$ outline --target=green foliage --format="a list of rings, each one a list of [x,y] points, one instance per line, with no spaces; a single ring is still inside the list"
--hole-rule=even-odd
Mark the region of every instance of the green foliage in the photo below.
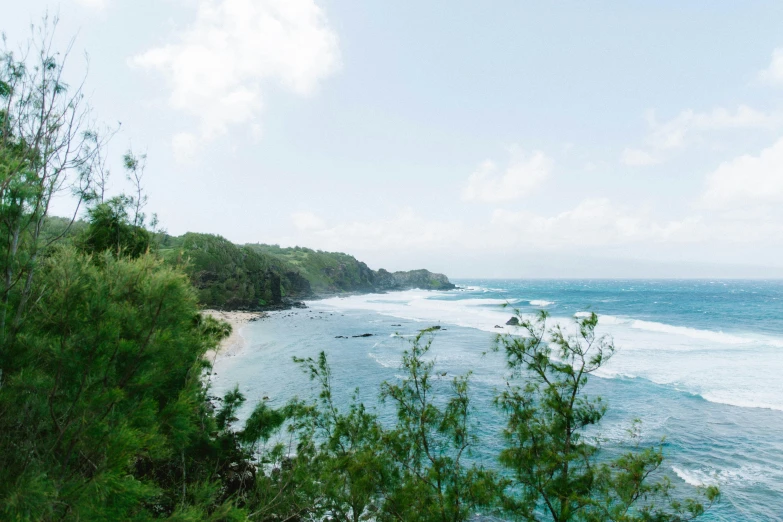
[[[77,241],[81,249],[92,254],[98,254],[108,251],[117,255],[123,255],[135,258],[150,250],[152,246],[152,235],[142,226],[135,225],[131,219],[127,209],[133,202],[128,197],[119,196],[102,203],[97,204],[88,209],[88,225]]]
[[[74,238],[81,236],[85,233],[88,223],[83,220],[75,220],[67,218],[52,216],[47,216],[42,224],[39,241],[44,245],[65,244],[72,244]]]
[[[315,359],[295,359],[319,386],[318,401],[311,405],[295,403],[290,406],[295,421],[291,428],[297,439],[296,457],[288,463],[290,480],[296,485],[289,497],[297,496],[286,504],[297,507],[296,516],[320,518],[326,516],[335,521],[356,522],[363,520],[440,522],[468,520],[477,511],[490,510],[504,485],[494,473],[465,462],[477,440],[470,420],[471,414],[467,376],[455,378],[451,383],[440,382],[432,361],[424,361],[432,339],[424,340],[425,331],[417,337],[403,356],[402,370],[407,374],[399,383],[383,383],[381,397],[396,408],[397,425],[387,429],[358,399],[356,390],[346,412],[341,411],[334,402],[330,368],[323,352]]]
[[[315,292],[325,293],[349,291],[371,291],[375,288],[374,273],[366,264],[347,254],[336,252],[324,252],[301,247],[287,248],[282,248],[276,245],[250,244],[245,246],[256,252],[276,259],[300,273],[308,281]]]
[[[167,237],[161,242],[161,255],[171,264],[182,267],[189,275],[198,292],[200,301],[208,307],[235,309],[255,309],[263,306],[281,304],[284,296],[303,297],[310,294],[309,284],[293,269],[273,257],[261,254],[248,247],[237,246],[219,235],[188,233],[177,238]]]
[[[192,436],[203,405],[197,399],[201,391],[202,354],[219,340],[199,327],[195,296],[186,278],[149,256],[134,260],[104,256],[99,264],[69,248],[48,259],[38,283],[46,289],[2,363],[3,382],[0,392],[0,432],[3,438],[0,472],[4,519],[29,518],[136,519],[140,503],[154,503],[160,494],[160,485],[153,480],[140,480],[131,473],[135,462],[165,460],[184,447]]]
[[[4,276],[0,280],[0,343],[12,340],[20,327],[30,305],[37,297],[32,294],[34,273],[40,260],[41,250],[50,245],[41,241],[41,233],[52,198],[59,192],[69,190],[79,199],[83,198],[89,181],[89,167],[95,159],[96,135],[85,127],[89,110],[85,105],[81,88],[71,89],[63,81],[64,63],[68,55],[55,52],[52,46],[58,19],[45,16],[18,53],[10,50],[5,40],[0,55],[0,177],[0,270]]]
[[[296,359],[320,386],[319,402],[309,407],[300,407],[297,414],[299,439],[298,446],[302,449],[295,465],[301,469],[307,469],[309,478],[317,487],[314,492],[315,499],[309,512],[318,516],[329,514],[334,520],[344,522],[356,522],[374,518],[382,507],[394,480],[394,468],[391,456],[384,448],[385,434],[376,416],[368,412],[363,404],[357,401],[357,390],[347,412],[343,413],[337,408],[332,397],[331,370],[327,363],[325,354],[321,352],[318,359]]]
[[[478,439],[471,421],[472,412],[469,393],[469,375],[455,377],[448,385],[440,380],[441,375],[434,372],[435,360],[426,360],[432,341],[431,330],[423,330],[413,341],[409,350],[403,353],[402,368],[407,375],[398,383],[383,382],[381,396],[395,406],[397,411],[397,426],[389,435],[390,448],[398,465],[400,483],[390,496],[383,509],[390,519],[404,521],[465,521],[477,510],[491,506],[502,486],[493,473],[475,465],[465,463]]]
[[[505,507],[509,513],[523,520],[582,521],[671,521],[688,520],[703,513],[704,507],[695,500],[678,501],[672,497],[671,483],[665,478],[655,482],[648,479],[659,469],[663,459],[662,449],[654,447],[627,453],[612,462],[602,461],[599,440],[586,436],[585,429],[599,424],[608,407],[601,399],[589,397],[584,390],[588,377],[608,361],[616,349],[610,339],[596,336],[597,314],[576,320],[574,334],[569,334],[559,325],[547,328],[548,313],[541,311],[535,320],[528,320],[517,313],[521,327],[527,332],[525,336],[498,336],[498,343],[504,350],[512,375],[506,389],[498,395],[496,402],[509,419],[504,435],[508,446],[500,452],[500,463],[513,473],[512,494],[506,496]],[[705,492],[709,504],[717,500],[717,489],[711,488]],[[631,431],[638,447],[638,424]]]

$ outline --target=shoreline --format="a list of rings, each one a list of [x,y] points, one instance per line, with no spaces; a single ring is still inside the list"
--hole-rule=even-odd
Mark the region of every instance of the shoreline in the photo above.
[[[247,342],[240,332],[248,323],[268,317],[270,312],[309,308],[305,302],[310,301],[318,301],[338,297],[346,297],[375,294],[385,294],[404,291],[408,289],[391,289],[389,290],[341,292],[315,294],[298,300],[291,300],[263,309],[253,311],[245,310],[234,310],[202,309],[201,313],[229,323],[233,329],[230,336],[222,340],[217,348],[206,352],[204,358],[208,360],[213,364],[218,357],[235,356],[242,352],[247,346]],[[451,291],[462,287],[456,286]]]
[[[214,363],[215,359],[219,356],[223,357],[236,355],[246,348],[247,343],[246,339],[242,336],[241,331],[248,323],[264,318],[269,315],[265,312],[235,311],[226,311],[211,309],[204,309],[200,313],[226,322],[230,324],[232,328],[231,334],[226,338],[222,340],[217,349],[207,351],[204,357]]]

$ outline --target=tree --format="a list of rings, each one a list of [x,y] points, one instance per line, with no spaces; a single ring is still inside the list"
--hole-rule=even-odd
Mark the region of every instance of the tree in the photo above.
[[[678,521],[691,519],[703,514],[705,507],[691,498],[681,501],[674,499],[672,485],[666,478],[656,481],[649,480],[660,468],[663,458],[662,448],[650,448],[629,452],[610,462],[602,458],[599,441],[586,435],[585,430],[600,423],[607,407],[600,397],[591,399],[585,392],[588,376],[603,366],[616,351],[611,339],[596,335],[597,314],[575,320],[575,331],[570,334],[559,325],[547,327],[548,314],[543,310],[534,320],[526,319],[516,312],[525,336],[498,336],[498,346],[504,350],[511,376],[506,388],[496,399],[496,403],[507,416],[508,422],[504,434],[508,444],[500,453],[500,463],[513,473],[512,493],[506,496],[506,510],[522,520],[583,521]],[[718,499],[718,490],[712,486],[704,492],[709,505]],[[638,441],[637,424],[631,431]],[[525,385],[515,384],[522,379]]]
[[[384,444],[385,433],[376,416],[367,411],[364,405],[358,401],[356,390],[347,412],[341,412],[335,404],[332,393],[331,370],[327,362],[325,353],[321,352],[318,359],[295,359],[320,387],[319,399],[315,404],[298,408],[299,431],[298,453],[306,455],[306,466],[301,462],[297,463],[301,469],[306,469],[313,493],[311,512],[320,516],[327,514],[337,522],[356,522],[375,519],[392,487],[394,476],[393,462]]]
[[[149,251],[152,245],[152,234],[142,226],[137,225],[131,220],[128,209],[134,204],[128,197],[121,195],[110,199],[104,203],[93,204],[88,210],[89,225],[77,242],[84,251],[98,255],[99,260],[101,254],[107,251],[117,255],[122,255],[136,258]]]
[[[132,155],[123,158],[136,183],[136,196],[104,199],[107,177],[102,152],[105,139],[89,129],[89,113],[80,86],[71,90],[62,79],[68,52],[61,56],[51,49],[57,21],[46,18],[19,57],[6,49],[0,57],[0,344],[0,520],[144,520],[167,517],[178,520],[245,520],[247,504],[256,482],[252,450],[280,426],[285,415],[260,403],[241,430],[234,426],[233,410],[243,399],[238,391],[223,400],[224,406],[215,413],[202,377],[209,367],[203,356],[231,330],[226,324],[200,315],[195,291],[184,273],[163,263],[149,248],[150,238],[142,211],[146,198],[141,189],[141,168]],[[86,199],[91,204],[84,236],[65,247],[62,243],[76,217],[58,221],[42,236],[52,198],[69,188],[76,194],[77,210]]]
[[[89,186],[91,167],[104,141],[90,129],[90,111],[85,102],[82,84],[72,88],[63,81],[64,66],[70,53],[70,47],[62,54],[53,51],[53,39],[58,19],[45,16],[41,25],[33,28],[30,38],[19,54],[10,51],[4,38],[4,48],[0,60],[0,272],[0,347],[12,341],[32,300],[33,279],[41,248],[39,241],[42,226],[53,197],[60,192],[69,189],[77,195],[77,209]]]
[[[424,329],[413,339],[410,350],[403,352],[402,369],[406,374],[400,383],[383,382],[381,389],[381,397],[395,406],[397,411],[397,426],[389,436],[389,448],[399,468],[399,484],[391,494],[384,506],[384,514],[387,519],[402,521],[426,521],[455,522],[467,520],[475,511],[492,505],[495,495],[501,487],[493,472],[465,462],[477,440],[474,430],[469,391],[469,375],[459,376],[446,383],[434,372],[435,362],[426,358],[432,343],[432,329]]]
[[[184,450],[197,425],[203,351],[213,347],[219,338],[205,334],[198,320],[195,296],[185,277],[150,257],[131,260],[106,256],[100,266],[69,248],[48,259],[40,275],[41,296],[20,333],[16,349],[8,353],[4,384],[0,390],[0,431],[2,438],[0,477],[4,518],[56,519],[130,519],[142,502],[152,502],[160,494],[159,485],[150,480],[140,480],[131,473],[135,463],[165,459]]]
[[[126,179],[132,183],[133,187],[133,195],[127,197],[129,206],[133,208],[133,215],[132,226],[141,227],[145,225],[146,215],[142,212],[148,201],[148,197],[145,192],[143,186],[143,179],[146,168],[147,154],[137,155],[130,148],[123,157],[123,165],[126,171]],[[150,226],[155,229],[157,222],[157,217],[153,214]]]

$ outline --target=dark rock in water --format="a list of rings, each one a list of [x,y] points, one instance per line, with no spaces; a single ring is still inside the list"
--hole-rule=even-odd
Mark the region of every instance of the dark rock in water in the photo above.
[[[400,327],[403,325],[399,324],[393,324],[391,326],[396,327]]]
[[[354,335],[351,337],[355,338],[370,337],[374,335],[375,334],[369,333],[365,333],[363,334],[358,335]]]
[[[340,335],[339,335],[334,338],[338,339],[347,339],[348,337]]]
[[[304,302],[300,301],[296,301],[290,304],[294,308],[306,309],[308,307],[307,306]]]
[[[503,327],[499,325],[495,325],[494,328],[498,329],[502,329]]]
[[[518,318],[516,316],[512,316],[506,323],[506,325],[519,326],[520,323]]]
[[[430,327],[419,330],[419,332],[430,332],[443,329],[442,328],[442,327],[438,325],[435,325]]]

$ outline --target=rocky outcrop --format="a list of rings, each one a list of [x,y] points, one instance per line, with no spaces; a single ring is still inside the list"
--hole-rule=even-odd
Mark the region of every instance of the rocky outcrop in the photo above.
[[[434,273],[424,269],[405,271],[400,271],[391,273],[384,269],[381,269],[375,272],[374,287],[379,291],[418,289],[435,290],[450,290],[456,288],[444,274]]]
[[[417,288],[435,290],[446,290],[456,288],[445,275],[421,270],[391,272],[385,269],[373,270],[365,263],[348,254],[340,252],[329,252],[301,247],[289,247],[283,248],[277,245],[249,244],[242,247],[261,256],[265,259],[275,260],[279,266],[298,273],[308,281],[313,294],[322,296],[344,293],[362,293],[412,289]],[[304,285],[300,289],[286,273],[288,281],[282,281],[291,294],[306,295]]]
[[[284,277],[288,283],[287,295],[294,297],[307,297],[312,296],[313,292],[309,281],[299,273],[293,270],[285,271]]]
[[[374,276],[373,283],[374,288],[378,290],[386,290],[395,289],[398,285],[397,281],[392,273],[382,268],[374,272]]]

